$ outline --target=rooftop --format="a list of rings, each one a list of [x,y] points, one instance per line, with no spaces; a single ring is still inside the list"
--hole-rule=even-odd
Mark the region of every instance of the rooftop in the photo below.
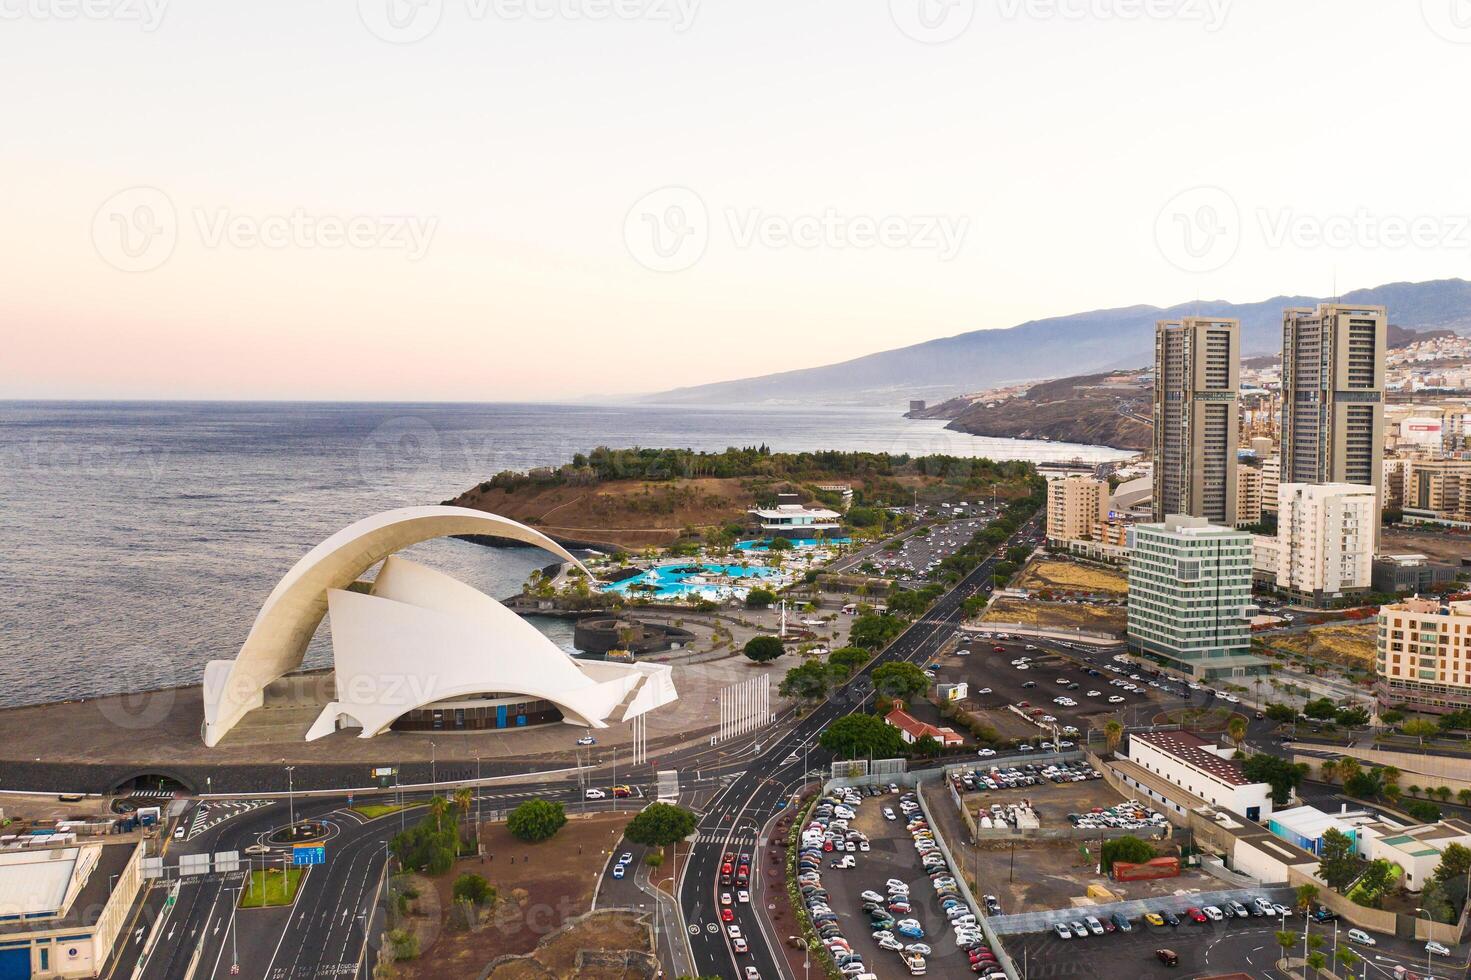
[[[65,912],[58,917],[0,921],[0,935],[95,925],[112,892],[113,879],[126,871],[139,842],[114,844],[86,844],[48,850],[34,849],[0,854],[0,916],[21,914],[21,909],[31,909],[24,914],[39,916],[46,912]],[[61,907],[69,889],[74,895],[66,907]],[[74,876],[82,877],[73,885]],[[43,866],[33,864],[38,858]],[[50,858],[60,851],[61,857]]]
[[[1215,744],[1192,733],[1181,732],[1168,732],[1130,733],[1130,740],[1138,739],[1228,785],[1235,786],[1251,785],[1252,781],[1246,778],[1239,763],[1214,754],[1205,747]]]

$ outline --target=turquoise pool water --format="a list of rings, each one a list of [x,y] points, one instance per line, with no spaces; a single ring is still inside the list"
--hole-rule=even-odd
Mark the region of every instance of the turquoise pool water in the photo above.
[[[605,592],[630,593],[657,598],[680,598],[693,594],[706,598],[715,599],[744,594],[758,580],[778,578],[782,574],[778,570],[761,566],[744,567],[740,565],[709,562],[695,563],[679,563],[656,567],[603,588]]]
[[[851,543],[851,538],[843,537],[842,538],[810,539],[791,539],[794,546],[800,548],[809,548],[821,545],[838,545]],[[740,541],[734,546],[738,550],[746,550],[765,551],[769,549],[767,542],[761,540]]]

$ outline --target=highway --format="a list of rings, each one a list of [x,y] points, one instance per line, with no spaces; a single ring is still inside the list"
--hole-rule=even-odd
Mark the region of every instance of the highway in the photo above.
[[[837,718],[858,710],[873,697],[872,670],[892,661],[928,662],[962,621],[961,603],[989,583],[996,560],[994,552],[904,631],[863,670],[785,734],[773,734],[773,740],[712,801],[698,824],[698,839],[682,880],[680,895],[697,975],[743,977],[746,966],[754,966],[763,978],[785,977],[784,958],[775,947],[785,938],[770,935],[766,917],[749,905],[736,905],[735,920],[749,946],[749,954],[736,954],[719,920],[719,892],[733,890],[720,886],[720,863],[724,854],[752,853],[752,875],[784,875],[782,864],[761,861],[766,849],[758,849],[757,835],[779,803],[808,779],[808,767],[827,769],[833,757],[816,746],[823,728]],[[1037,531],[1035,518],[1018,529],[998,551]],[[783,762],[794,753],[796,760]]]

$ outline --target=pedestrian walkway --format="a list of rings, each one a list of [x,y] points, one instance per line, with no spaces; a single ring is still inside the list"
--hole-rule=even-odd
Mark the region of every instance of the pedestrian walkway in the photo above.
[[[260,800],[202,802],[192,816],[189,829],[186,834],[186,840],[192,840],[197,836],[233,818],[268,805],[272,801]]]

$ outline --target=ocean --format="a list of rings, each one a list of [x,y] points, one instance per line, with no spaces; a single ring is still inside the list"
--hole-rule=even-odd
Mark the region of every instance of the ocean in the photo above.
[[[946,430],[941,422],[904,420],[896,411],[803,409],[759,410],[523,404],[441,404],[0,402],[0,705],[25,704],[197,683],[206,661],[234,657],[268,591],[303,553],[341,527],[383,509],[444,501],[501,470],[559,464],[598,445],[715,449],[764,443],[779,451],[832,449],[1036,460],[1122,458],[1128,454],[1099,447],[977,437]],[[418,544],[406,553],[498,597],[516,592],[529,572],[549,560],[536,550],[487,548],[451,539]],[[308,653],[309,666],[330,663],[329,629],[324,624]],[[570,625],[541,621],[552,639],[570,650]]]

